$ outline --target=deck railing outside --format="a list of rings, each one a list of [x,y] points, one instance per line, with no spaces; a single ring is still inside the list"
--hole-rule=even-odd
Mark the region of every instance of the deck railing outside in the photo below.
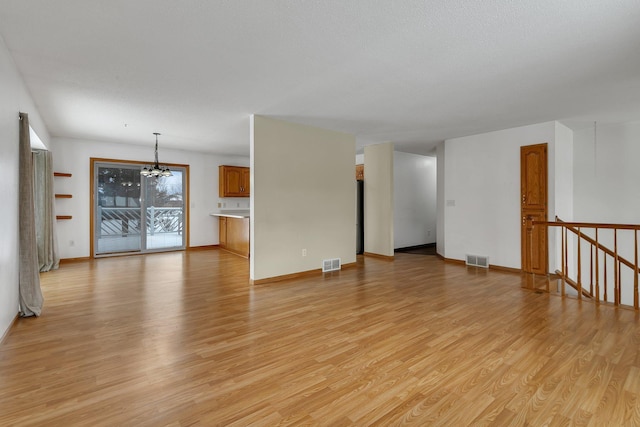
[[[142,229],[142,225],[140,220],[141,210],[139,207],[98,207],[98,216],[100,219],[100,233],[99,238],[121,236],[119,237],[139,236]],[[146,227],[145,231],[150,235],[165,233],[181,233],[183,224],[182,218],[184,210],[180,207],[152,207],[146,208],[146,216],[145,221]]]

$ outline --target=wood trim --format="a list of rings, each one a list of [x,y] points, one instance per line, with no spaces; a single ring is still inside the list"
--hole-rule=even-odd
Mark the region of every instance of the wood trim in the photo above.
[[[258,285],[283,281],[293,279],[301,278],[310,276],[315,275],[318,273],[322,273],[322,268],[310,270],[294,273],[267,278],[255,280],[250,278],[249,283],[252,285]]]
[[[500,271],[504,272],[521,274],[523,272],[522,269],[508,267],[497,265],[491,265],[490,263],[489,268],[491,270]]]
[[[322,274],[326,274],[339,273],[340,270],[323,273],[321,268],[319,269],[307,270],[305,271],[294,273],[262,279],[255,280],[251,279],[248,281],[252,285],[260,285],[262,284],[279,282],[287,280],[307,277],[315,275],[319,273]],[[342,264],[340,269],[352,268],[358,265],[356,261],[352,263]]]
[[[184,206],[184,228],[183,232],[185,236],[185,249],[190,246],[190,165],[182,165],[185,169],[185,181],[186,189],[184,189],[183,194],[185,195]]]
[[[185,249],[188,251],[195,251],[208,250],[212,249],[219,248],[219,245],[217,244],[213,244],[215,245],[207,245],[188,247]]]
[[[604,252],[611,257],[617,257],[617,259],[628,267],[640,274],[640,270],[632,263],[623,257],[620,256],[615,252],[578,230],[577,228],[595,228],[596,230],[599,228],[632,230],[640,230],[640,225],[628,225],[624,226],[633,228],[626,228],[618,227],[614,224],[602,224],[608,227],[601,227],[600,225],[591,223],[576,223],[564,222],[558,219],[559,220],[553,222],[543,221],[532,221],[532,225],[539,225],[554,226],[566,227],[567,230],[570,231],[586,241]],[[571,225],[573,224],[590,224],[588,225]]]
[[[567,222],[558,220],[556,221],[532,221],[532,225],[560,226],[578,228],[576,227],[585,228],[614,229],[636,230],[640,230],[640,225],[636,224],[622,224],[600,223]]]
[[[56,215],[56,220],[68,220],[72,219],[72,216],[70,215]]]
[[[54,173],[54,177],[71,177],[72,175],[71,173],[55,172]]]
[[[241,251],[236,250],[232,248],[226,247],[219,247],[220,249],[228,252],[241,257],[245,259],[249,259],[249,255]]]
[[[7,328],[3,335],[0,338],[0,345],[2,345],[5,339],[14,327],[20,317],[19,312],[17,312],[13,320]]]
[[[523,272],[521,269],[508,267],[497,265],[489,265],[488,270],[492,270],[505,272],[521,274]],[[443,260],[448,263],[455,264],[463,266],[466,266],[466,262],[463,260],[442,257]],[[471,266],[467,267],[484,269],[483,267]]]
[[[364,252],[363,255],[367,257],[376,258],[385,260],[389,261],[393,261],[395,259],[394,256],[390,256],[379,254],[367,252]]]
[[[579,297],[584,296],[593,299],[595,298],[592,294],[570,278],[563,275],[561,271],[556,270],[555,274],[560,280],[564,280],[565,282],[577,292],[579,293]],[[615,303],[614,306],[620,305],[619,303]]]
[[[73,197],[72,194],[54,194],[55,198],[71,198]]]
[[[60,259],[60,264],[64,264],[89,261],[93,258],[91,257],[77,257],[75,258],[64,258]]]

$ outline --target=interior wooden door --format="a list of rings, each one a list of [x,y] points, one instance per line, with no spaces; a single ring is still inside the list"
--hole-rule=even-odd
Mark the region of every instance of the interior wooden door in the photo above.
[[[521,147],[521,255],[523,271],[531,273],[548,274],[548,258],[547,235],[546,227],[537,226],[532,230],[527,230],[527,220],[542,221],[547,220],[547,202],[548,198],[547,179],[547,143]]]

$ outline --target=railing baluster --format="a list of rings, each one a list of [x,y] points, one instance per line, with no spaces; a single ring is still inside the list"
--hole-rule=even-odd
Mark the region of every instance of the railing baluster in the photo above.
[[[617,280],[618,286],[617,290],[618,304],[621,304],[621,263],[619,260],[618,265],[618,276]]]
[[[590,244],[589,274],[590,278],[588,290],[591,296],[598,303],[603,301],[608,303],[612,302],[617,306],[622,305],[622,279],[627,280],[627,275],[623,273],[622,268],[630,268],[633,273],[633,305],[636,310],[640,310],[640,237],[640,224],[617,224],[574,222],[564,222],[556,216],[556,221],[532,221],[531,226],[560,227],[562,252],[561,257],[561,269],[562,289],[559,290],[564,297],[566,293],[566,284],[579,291],[579,299],[586,291],[582,282],[582,239]],[[577,283],[570,277],[569,258],[569,245],[568,234],[569,230],[577,236],[578,247],[576,252],[572,252],[572,261],[577,257]],[[622,243],[623,254],[619,253],[618,244],[618,230],[633,230],[634,254],[633,262],[629,260],[628,251],[628,239],[624,239]],[[600,230],[613,230],[613,249],[600,243]],[[613,268],[612,277],[613,281],[612,290],[609,289],[609,259],[612,260]],[[595,238],[581,232],[582,228],[594,228]],[[624,304],[631,305],[630,297],[626,291]],[[609,300],[609,293],[613,291],[612,301]],[[631,287],[631,283],[625,283],[627,290]]]
[[[639,307],[638,283],[638,230],[634,230],[634,268],[635,266],[634,275],[634,308],[637,310]]]
[[[596,301],[600,302],[599,276],[600,278],[599,271],[599,251],[598,247],[599,243],[598,238],[598,228],[595,228],[595,239],[596,243],[595,250],[596,253],[595,258],[595,270],[596,278],[595,289]],[[605,260],[606,258],[606,253],[605,255]]]
[[[617,229],[614,229],[614,301],[615,305],[619,305],[620,301],[619,300],[619,278],[618,274],[619,270],[618,251],[617,240]]]
[[[607,267],[607,255],[605,252],[604,257],[604,263],[603,261],[604,267],[604,301],[608,303],[608,298],[607,294],[608,286]]]
[[[582,299],[582,291],[583,287],[582,282],[582,276],[581,253],[581,230],[578,226],[577,243],[577,283],[579,288],[578,291],[578,299]]]
[[[567,228],[563,226],[561,230],[562,236],[563,247],[562,260],[562,269],[563,273],[561,294],[564,296],[565,295],[566,279],[568,277],[567,254],[568,243],[567,240]]]
[[[590,284],[589,291],[592,296],[594,292],[593,274],[594,270],[594,247],[591,243],[590,248],[590,261],[589,266],[590,280]]]

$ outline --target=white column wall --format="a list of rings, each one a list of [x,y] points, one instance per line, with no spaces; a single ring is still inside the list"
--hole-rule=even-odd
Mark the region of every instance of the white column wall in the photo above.
[[[365,160],[364,213],[365,239],[364,252],[386,256],[394,256],[394,172],[393,164],[394,152],[392,143],[375,144],[364,147]]]
[[[437,226],[436,238],[436,251],[440,256],[445,257],[446,253],[445,228],[446,217],[445,214],[445,145],[443,141],[436,148],[437,168],[437,218],[436,222]]]
[[[322,268],[323,259],[340,258],[342,263],[352,263],[356,261],[355,195],[355,136],[347,134],[288,122],[255,115],[251,119],[251,238],[250,275],[253,280],[259,280]]]

